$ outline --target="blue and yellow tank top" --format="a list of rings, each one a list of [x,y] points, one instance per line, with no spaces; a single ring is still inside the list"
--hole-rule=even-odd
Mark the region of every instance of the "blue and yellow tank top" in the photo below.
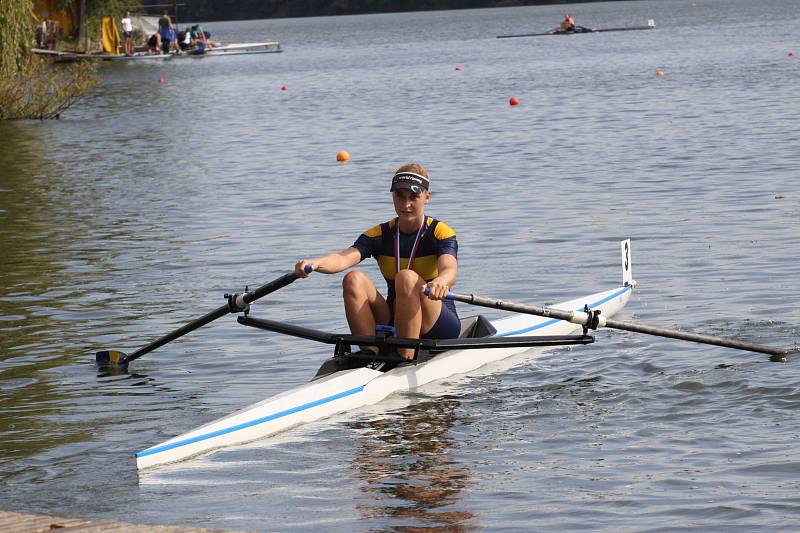
[[[455,231],[445,223],[434,218],[425,216],[425,230],[417,244],[417,249],[410,266],[424,281],[431,281],[438,276],[437,258],[441,255],[448,254],[457,258],[458,246]],[[353,245],[360,253],[362,261],[369,257],[374,257],[378,263],[381,273],[386,280],[388,289],[387,302],[392,305],[395,298],[394,280],[397,273],[397,264],[395,255],[397,218],[367,229],[360,235]],[[399,232],[399,247],[400,269],[407,268],[418,233],[407,234]],[[450,299],[444,303],[453,303]]]

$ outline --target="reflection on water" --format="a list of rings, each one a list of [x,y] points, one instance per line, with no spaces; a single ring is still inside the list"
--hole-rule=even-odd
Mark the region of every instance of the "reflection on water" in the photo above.
[[[447,510],[447,507],[460,503],[463,497],[462,493],[470,484],[471,473],[468,466],[454,459],[450,453],[454,443],[448,432],[456,418],[455,411],[459,405],[457,398],[443,397],[414,403],[403,409],[377,419],[355,422],[350,426],[364,432],[358,440],[353,468],[364,485],[361,489],[369,503],[359,503],[358,508],[363,519],[390,518],[402,521],[401,531],[437,530],[448,531],[465,531],[475,528],[469,524],[475,515],[465,510]]]
[[[36,132],[20,123],[0,123],[0,254],[2,281],[0,285],[0,405],[2,409],[0,420],[0,456],[7,461],[38,454],[49,448],[86,440],[90,432],[83,424],[69,424],[70,403],[76,391],[62,385],[58,377],[49,378],[46,371],[64,365],[75,337],[68,332],[83,328],[82,322],[75,323],[70,315],[79,294],[79,276],[71,269],[76,265],[68,251],[69,235],[79,231],[63,214],[71,209],[70,200],[64,197],[59,177],[45,161],[46,146]],[[52,429],[47,420],[59,420],[58,429]],[[4,478],[10,472],[0,472]]]
[[[521,40],[498,40],[493,36],[535,29],[564,16],[558,6],[216,23],[210,29],[220,37],[252,42],[270,34],[287,44],[283,55],[108,66],[96,91],[56,122],[0,123],[0,507],[23,511],[249,530],[359,529],[508,527],[530,523],[553,531],[574,530],[607,518],[610,530],[650,528],[655,519],[718,531],[731,524],[726,509],[745,509],[739,524],[795,526],[799,515],[795,488],[773,465],[800,463],[795,444],[800,364],[775,365],[731,351],[618,332],[599,332],[595,345],[555,352],[528,364],[491,370],[498,386],[480,394],[489,377],[471,373],[469,393],[455,401],[452,380],[421,403],[355,424],[319,424],[299,443],[244,447],[151,474],[156,484],[139,483],[132,453],[309,380],[328,351],[308,342],[250,330],[225,317],[137,360],[130,375],[97,375],[92,354],[99,349],[133,350],[222,304],[221,295],[279,277],[299,258],[344,246],[366,228],[393,215],[385,180],[398,165],[415,159],[426,165],[437,183],[429,210],[459,231],[460,289],[540,305],[609,287],[619,279],[617,240],[632,237],[634,273],[640,284],[622,319],[779,345],[797,345],[800,332],[800,182],[797,178],[797,59],[786,56],[800,20],[789,0],[581,3],[580,19],[611,27],[657,19],[657,30]],[[345,330],[338,276],[311,276],[256,303],[253,314],[331,331]],[[708,472],[699,496],[687,507],[684,470]],[[334,161],[343,148],[353,157],[345,166]],[[456,410],[470,415],[473,425],[457,421]],[[775,25],[772,13],[785,13],[785,24]],[[674,438],[695,431],[698,439]]]

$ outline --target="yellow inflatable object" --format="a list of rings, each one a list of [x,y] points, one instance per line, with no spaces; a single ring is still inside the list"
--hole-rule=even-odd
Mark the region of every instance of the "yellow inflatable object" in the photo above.
[[[119,55],[120,39],[115,19],[111,17],[104,17],[102,20],[102,43],[104,52],[113,55]]]

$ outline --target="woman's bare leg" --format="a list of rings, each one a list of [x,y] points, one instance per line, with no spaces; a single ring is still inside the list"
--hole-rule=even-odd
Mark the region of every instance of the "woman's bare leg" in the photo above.
[[[390,314],[387,302],[377,290],[371,280],[359,270],[354,270],[345,275],[343,282],[343,296],[346,316],[352,335],[375,335],[375,324],[389,324]],[[375,346],[363,347],[376,350]]]
[[[409,269],[405,269],[398,273],[395,279],[395,324],[398,337],[417,338],[431,329],[438,319],[441,310],[442,302],[438,300],[431,300],[424,295],[423,290],[426,283],[417,273]],[[399,354],[407,359],[411,359],[414,353],[414,349],[406,348],[398,349]]]

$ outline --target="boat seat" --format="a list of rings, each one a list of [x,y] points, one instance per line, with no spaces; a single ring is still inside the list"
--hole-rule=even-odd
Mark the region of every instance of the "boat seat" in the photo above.
[[[475,315],[477,316],[466,317],[461,319],[461,332],[458,338],[477,338],[493,336],[497,331],[496,329],[487,318],[482,315]]]
[[[487,318],[481,315],[466,317],[461,319],[461,332],[458,338],[476,338],[493,336],[497,331]],[[318,370],[312,381],[339,371],[363,367],[368,363],[366,361],[349,359],[344,357],[335,356],[326,360]],[[383,371],[388,370],[398,365],[395,364],[384,365]],[[426,360],[431,355],[424,355]]]

